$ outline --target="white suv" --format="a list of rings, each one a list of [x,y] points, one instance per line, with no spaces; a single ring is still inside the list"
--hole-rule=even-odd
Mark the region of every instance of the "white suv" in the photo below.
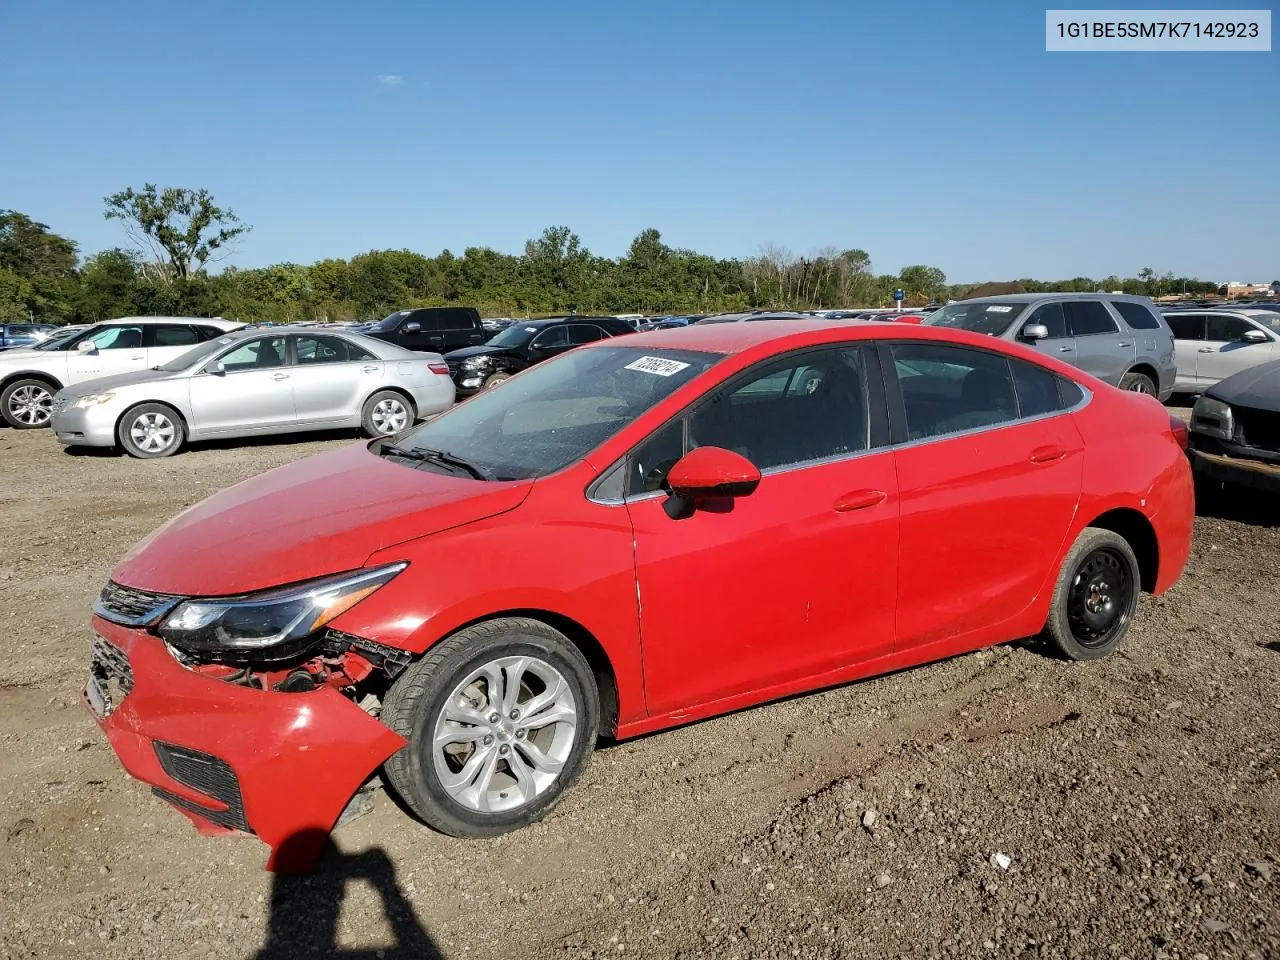
[[[16,349],[0,352],[0,418],[16,429],[47,427],[50,420],[53,396],[62,387],[110,375],[146,370],[175,358],[200,343],[242,326],[238,323],[217,319],[178,317],[125,317],[95,325],[69,336],[51,335],[47,341],[30,349]]]

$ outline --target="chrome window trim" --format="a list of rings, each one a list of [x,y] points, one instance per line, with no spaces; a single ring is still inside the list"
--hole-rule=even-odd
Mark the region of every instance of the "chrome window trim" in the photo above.
[[[1021,417],[998,423],[940,435],[901,442],[828,457],[770,468],[761,471],[761,477],[775,476],[796,470],[856,459],[869,455],[911,448],[950,440],[978,435],[1014,425],[1040,422],[1081,411],[1090,404],[1095,393],[1086,386],[1068,378],[1062,378],[1078,387],[1083,394],[1082,399],[1070,407],[1030,417]],[[590,502],[606,506],[622,506],[668,496],[667,491],[657,490],[618,499],[601,499],[586,497]],[[613,467],[612,463],[609,468],[599,474],[593,483],[604,477]]]

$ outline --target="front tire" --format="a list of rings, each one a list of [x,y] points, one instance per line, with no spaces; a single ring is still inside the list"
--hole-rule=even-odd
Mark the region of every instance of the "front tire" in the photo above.
[[[1119,647],[1130,626],[1137,607],[1141,578],[1136,556],[1126,539],[1109,530],[1090,527],[1083,531],[1067,555],[1056,582],[1044,635],[1062,656],[1072,660],[1091,660],[1105,657]]]
[[[1130,372],[1125,374],[1119,384],[1120,388],[1124,390],[1154,396],[1158,395],[1156,385],[1152,379],[1146,375],[1141,373]]]
[[[152,459],[168,457],[178,452],[186,440],[186,431],[182,418],[170,407],[155,402],[137,406],[127,411],[120,421],[117,430],[117,438],[122,448],[133,458]]]
[[[7,386],[0,395],[0,415],[13,429],[37,429],[49,426],[52,414],[53,397],[57,389],[42,379],[24,378],[15,381]]]
[[[467,627],[438,644],[397,678],[384,701],[380,719],[409,742],[384,765],[388,781],[413,812],[434,829],[456,837],[494,837],[542,819],[583,772],[597,737],[600,709],[593,673],[582,654],[564,635],[539,621],[523,618],[502,618]]]
[[[487,390],[498,386],[510,379],[513,374],[503,371],[498,371],[488,376],[482,383],[482,389]]]
[[[413,424],[415,419],[413,404],[402,394],[393,390],[384,390],[373,394],[366,402],[362,410],[362,428],[366,435],[372,438],[390,436],[400,432]]]

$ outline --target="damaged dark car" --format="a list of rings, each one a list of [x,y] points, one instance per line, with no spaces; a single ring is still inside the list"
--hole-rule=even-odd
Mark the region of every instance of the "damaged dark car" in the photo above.
[[[1189,452],[1198,489],[1211,494],[1223,486],[1241,486],[1280,493],[1280,361],[1271,361],[1233,375],[1208,388],[1195,403],[1190,424]]]

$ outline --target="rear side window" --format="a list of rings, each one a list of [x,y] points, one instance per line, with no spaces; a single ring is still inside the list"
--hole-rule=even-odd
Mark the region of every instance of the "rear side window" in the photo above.
[[[1078,384],[1061,377],[1058,382],[1060,400],[1062,405],[1062,409],[1070,409],[1083,401],[1085,395],[1083,389]]]
[[[159,347],[168,347],[193,345],[200,342],[200,338],[193,327],[185,325],[152,325],[147,328],[150,335],[150,346]]]
[[[605,333],[598,327],[592,324],[577,324],[569,326],[571,342],[576,345],[594,342],[606,337]]]
[[[928,344],[898,344],[891,348],[905,412],[909,440],[933,438],[1012,421],[1018,418],[1018,403],[1009,363],[1001,356],[967,348]]]
[[[1159,329],[1160,325],[1157,317],[1150,309],[1139,303],[1128,301],[1112,301],[1111,305],[1132,329]]]
[[[454,309],[440,309],[431,311],[422,316],[422,326],[427,329],[438,330],[470,330],[476,328],[476,323],[470,312],[466,310]]]
[[[1059,377],[1033,364],[1017,361],[1011,361],[1018,400],[1020,416],[1025,418],[1044,415],[1061,409],[1061,399],[1058,386]]]
[[[225,332],[215,327],[197,325],[193,327],[201,342],[213,339],[223,334]]]
[[[1115,322],[1101,301],[1072,301],[1064,304],[1064,308],[1068,321],[1070,331],[1073,336],[1085,336],[1119,332]]]
[[[1187,313],[1171,313],[1164,316],[1172,331],[1175,339],[1182,340],[1204,340],[1205,322],[1204,314]]]

